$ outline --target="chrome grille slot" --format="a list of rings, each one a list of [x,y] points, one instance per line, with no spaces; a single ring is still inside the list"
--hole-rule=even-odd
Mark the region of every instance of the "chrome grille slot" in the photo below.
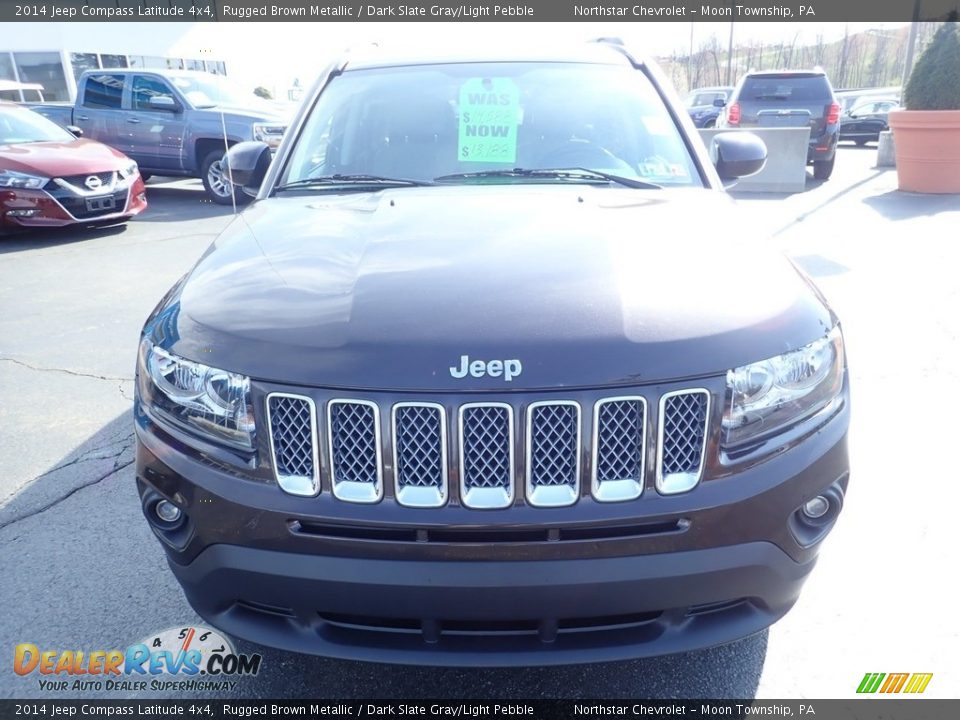
[[[355,400],[331,400],[328,404],[328,423],[331,481],[334,496],[345,501],[367,503],[379,501],[383,493],[380,432],[379,427],[379,410],[377,404],[369,401]]]
[[[461,500],[466,507],[488,509],[508,507],[512,502],[514,494],[513,412],[511,406],[503,403],[473,403],[462,405],[459,410],[460,484]]]
[[[447,501],[447,482],[446,415],[444,408],[436,403],[411,403],[394,404],[392,411],[393,444],[394,452],[395,490],[398,504],[413,507],[440,507]]]
[[[287,493],[303,496],[316,496],[320,489],[318,456],[316,444],[315,409],[313,401],[307,397],[274,392],[267,397],[267,410],[271,456],[276,482]]]
[[[672,494],[689,491],[699,483],[703,468],[710,397],[705,388],[671,392],[662,396],[660,402],[659,453],[656,482],[658,491],[663,494]]]
[[[645,433],[646,421],[646,400],[640,396],[605,398],[594,405],[593,467],[591,489],[594,498],[603,502],[611,502],[635,499],[641,495],[643,490],[646,449]]]
[[[531,505],[545,507],[556,507],[569,505],[575,502],[579,493],[580,457],[580,409],[577,403],[570,401],[550,401],[533,403],[527,407],[526,462],[527,500]]]

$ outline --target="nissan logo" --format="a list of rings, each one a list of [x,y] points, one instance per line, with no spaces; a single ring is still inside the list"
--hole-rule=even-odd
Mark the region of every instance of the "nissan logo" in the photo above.
[[[97,190],[102,186],[102,182],[98,176],[92,175],[85,179],[84,183],[87,188],[91,190]]]

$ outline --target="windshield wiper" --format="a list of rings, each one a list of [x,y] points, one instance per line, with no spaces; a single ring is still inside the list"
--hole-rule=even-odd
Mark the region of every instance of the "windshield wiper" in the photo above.
[[[516,168],[507,170],[493,170],[464,173],[449,174],[434,178],[435,182],[503,177],[510,178],[551,178],[567,180],[597,182],[602,181],[616,183],[630,188],[645,189],[662,189],[661,185],[640,179],[626,177],[586,168],[575,167],[573,168],[537,169]]]
[[[334,174],[325,176],[310,177],[297,180],[277,186],[275,190],[279,191],[289,189],[342,185],[388,187],[403,187],[428,186],[433,183],[405,178],[395,178],[366,174]]]

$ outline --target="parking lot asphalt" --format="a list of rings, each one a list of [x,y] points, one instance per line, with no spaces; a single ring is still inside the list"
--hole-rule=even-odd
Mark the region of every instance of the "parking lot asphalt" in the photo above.
[[[792,196],[741,195],[750,219],[815,279],[844,322],[853,391],[852,478],[845,510],[796,608],[768,632],[721,648],[649,660],[589,666],[495,670],[393,667],[299,656],[239,643],[244,651],[264,654],[260,675],[239,681],[232,697],[401,698],[733,697],[798,698],[851,697],[865,672],[933,672],[926,697],[960,697],[960,620],[952,608],[957,595],[956,520],[960,489],[952,463],[956,423],[953,406],[960,395],[957,309],[960,305],[960,196],[913,196],[897,192],[895,171],[874,169],[875,148],[841,147],[834,178]],[[14,645],[29,641],[50,649],[102,650],[126,646],[165,628],[198,622],[166,566],[161,549],[141,517],[133,476],[131,401],[134,360],[141,323],[168,287],[187,270],[230,219],[230,210],[204,201],[198,182],[152,180],[148,187],[149,211],[124,228],[30,234],[0,240],[0,658],[0,697],[49,697],[32,677],[15,676],[11,663]],[[133,693],[60,693],[53,697],[138,697]],[[716,227],[717,236],[742,232],[744,228]]]

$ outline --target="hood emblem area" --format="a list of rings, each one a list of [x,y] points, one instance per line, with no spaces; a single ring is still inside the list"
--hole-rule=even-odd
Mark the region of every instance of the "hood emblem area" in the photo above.
[[[489,377],[502,377],[506,382],[510,382],[522,373],[522,362],[518,359],[495,359],[487,361],[479,359],[471,360],[468,355],[461,355],[458,364],[449,368],[450,376],[456,379],[462,379],[468,376],[476,378]]]

